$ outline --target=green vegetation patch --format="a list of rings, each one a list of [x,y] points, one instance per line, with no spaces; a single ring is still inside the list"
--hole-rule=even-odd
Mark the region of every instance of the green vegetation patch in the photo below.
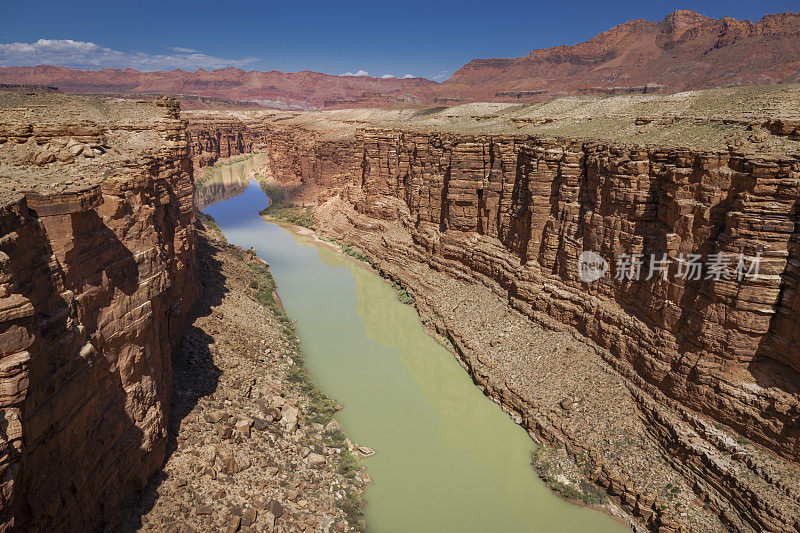
[[[285,186],[272,182],[267,182],[265,177],[256,173],[256,178],[265,194],[270,198],[270,205],[261,211],[260,215],[310,229],[314,229],[314,219],[312,209],[308,207],[294,205],[291,200],[291,190]]]
[[[344,497],[337,502],[337,506],[343,511],[349,523],[353,530],[360,532],[366,531],[366,525],[363,518],[363,501],[358,493],[349,490]]]
[[[277,206],[271,205],[261,211],[260,215],[273,219],[279,220],[310,229],[314,230],[315,224],[313,214],[310,207],[288,206]]]
[[[445,336],[440,334],[435,331],[431,331],[430,334],[438,343],[444,347],[449,351],[453,353],[457,353],[456,352],[455,348],[450,340]]]
[[[395,280],[391,278],[388,279],[392,282],[393,287],[397,293],[397,299],[402,303],[408,305],[413,305],[415,301],[414,297],[406,291],[402,284]]]
[[[355,259],[366,263],[370,263],[369,259],[363,251],[351,243],[346,243],[339,246],[342,252],[351,257]]]

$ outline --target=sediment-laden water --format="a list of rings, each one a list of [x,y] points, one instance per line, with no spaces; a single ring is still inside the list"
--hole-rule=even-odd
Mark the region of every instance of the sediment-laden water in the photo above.
[[[376,450],[378,454],[363,461],[375,483],[366,491],[366,519],[370,532],[432,532],[619,532],[627,529],[601,513],[567,503],[554,496],[538,478],[531,465],[530,455],[535,446],[525,431],[477,389],[453,355],[426,334],[414,309],[399,302],[393,288],[367,267],[307,238],[294,236],[280,226],[262,221],[258,213],[269,201],[255,182],[248,183],[247,175],[257,161],[225,166],[205,187],[217,188],[205,211],[214,218],[230,242],[246,248],[252,247],[270,264],[285,310],[295,321],[309,372],[318,385],[345,407],[336,417],[352,440]]]

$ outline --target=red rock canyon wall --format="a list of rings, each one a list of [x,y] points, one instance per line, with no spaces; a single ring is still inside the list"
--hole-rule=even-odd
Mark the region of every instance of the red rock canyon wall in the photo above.
[[[800,182],[800,161],[794,158],[761,159],[726,153],[616,147],[604,144],[530,138],[462,136],[366,130],[358,138],[364,163],[354,170],[354,184],[345,191],[358,210],[377,218],[406,218],[413,239],[434,268],[493,280],[506,291],[512,305],[535,319],[556,318],[610,351],[621,366],[632,370],[646,382],[682,404],[726,424],[794,461],[800,454],[800,336],[798,288],[798,202]],[[762,255],[758,278],[681,280],[674,262],[666,279],[616,280],[612,259],[622,254],[665,255],[696,254]],[[612,262],[612,271],[594,283],[583,283],[578,276],[578,258],[583,250],[593,250]]]
[[[113,126],[63,122],[47,127],[5,124],[0,127],[0,137],[21,146],[46,146],[67,138],[114,147],[113,136],[148,136],[135,158],[119,162],[86,182],[8,193],[0,210],[0,417],[2,456],[0,460],[0,529],[87,531],[116,523],[119,504],[160,468],[164,460],[172,376],[171,355],[179,340],[189,311],[197,295],[192,171],[184,123],[177,118],[177,103],[152,121]],[[48,167],[40,169],[43,175],[56,171]]]

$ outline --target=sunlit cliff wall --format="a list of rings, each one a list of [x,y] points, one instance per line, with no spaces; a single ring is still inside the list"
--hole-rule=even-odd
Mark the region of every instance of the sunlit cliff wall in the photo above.
[[[634,149],[594,143],[526,138],[479,137],[368,131],[358,135],[364,163],[355,170],[353,186],[346,192],[360,211],[380,218],[407,217],[414,242],[427,252],[427,260],[438,269],[488,278],[506,290],[511,304],[534,318],[548,317],[575,328],[611,352],[621,365],[681,404],[710,415],[794,460],[800,455],[800,301],[798,297],[798,210],[800,161],[791,157],[768,159],[725,153],[661,149]],[[617,280],[613,259],[623,254],[666,255],[673,257],[689,253],[743,255],[749,260],[761,254],[759,276],[740,279],[728,268],[729,279],[680,279],[674,261],[666,278]],[[578,258],[583,250],[594,250],[612,263],[611,271],[597,282],[583,283],[578,276]]]

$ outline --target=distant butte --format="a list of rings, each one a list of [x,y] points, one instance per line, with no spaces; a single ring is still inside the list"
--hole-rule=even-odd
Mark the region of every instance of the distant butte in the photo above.
[[[534,50],[524,57],[505,59],[475,59],[456,72],[441,88],[449,96],[459,96],[467,100],[512,100],[516,95],[497,95],[498,91],[522,92],[521,98],[546,99],[553,96],[578,93],[623,93],[670,92],[719,87],[800,81],[800,13],[768,14],[756,23],[729,18],[715,19],[687,10],[679,10],[669,15],[659,23],[640,19],[627,22],[600,34],[588,41],[574,45]]]

